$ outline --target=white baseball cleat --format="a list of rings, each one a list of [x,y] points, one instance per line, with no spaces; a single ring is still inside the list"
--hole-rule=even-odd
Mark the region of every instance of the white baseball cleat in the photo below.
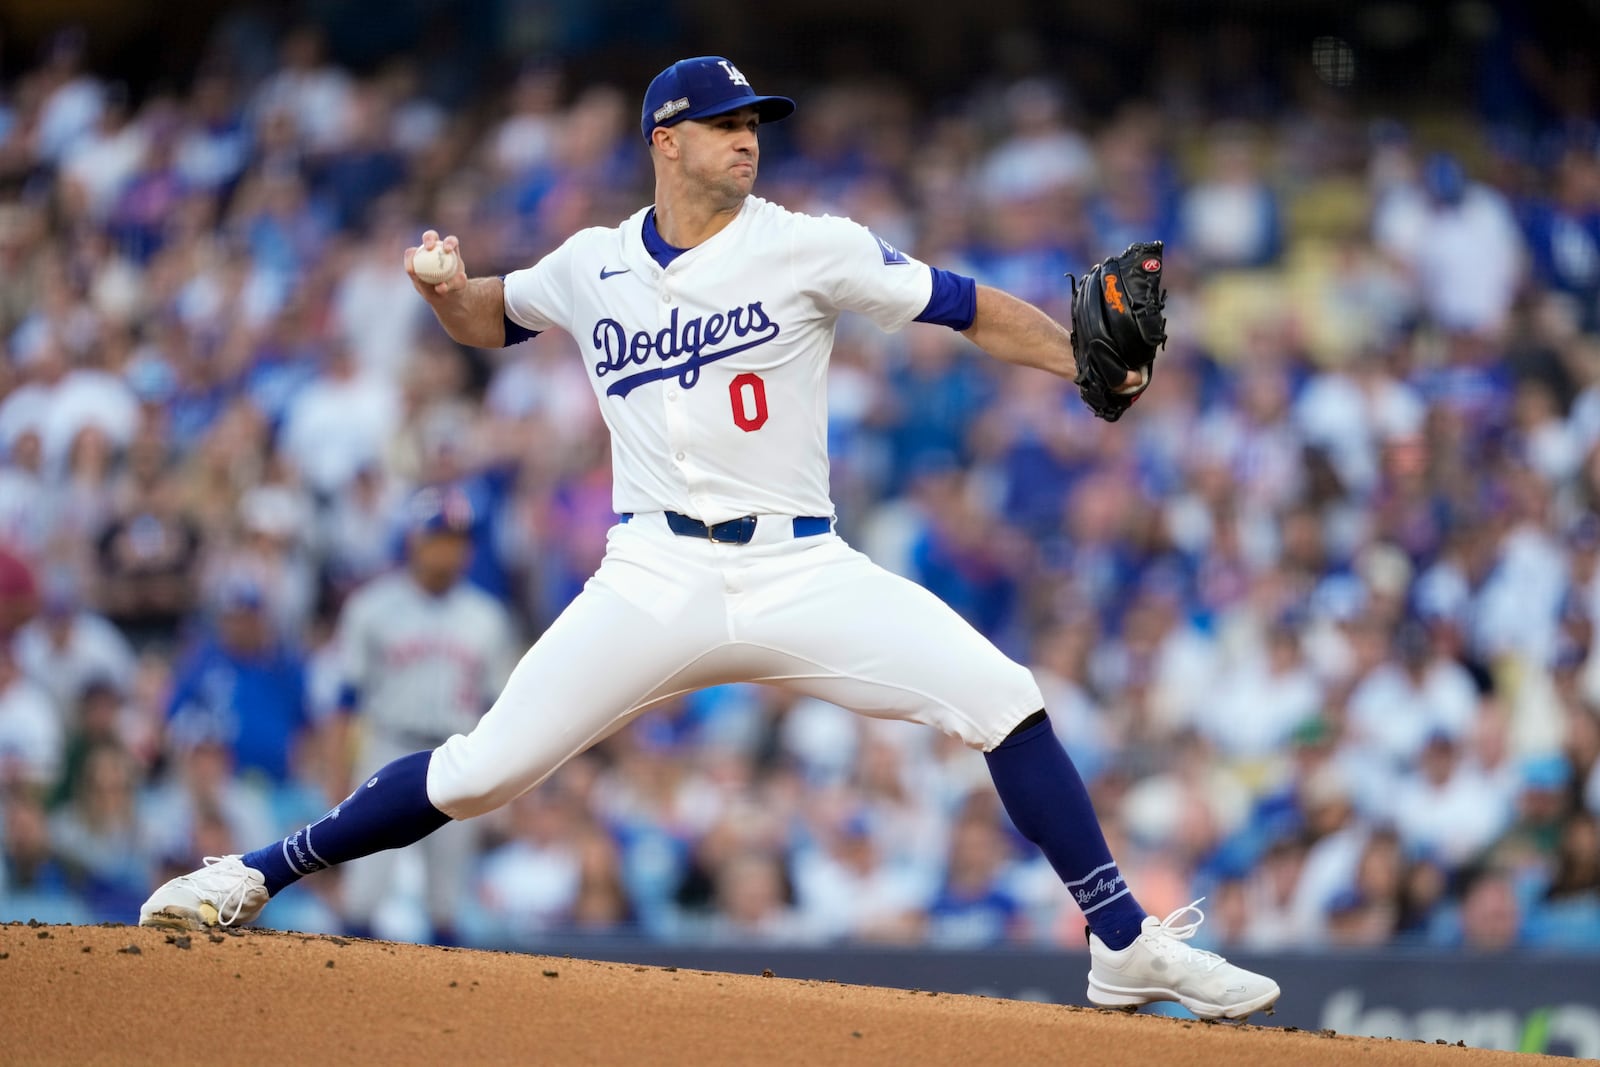
[[[1088,976],[1088,999],[1098,1006],[1134,1008],[1156,1001],[1176,1001],[1200,1018],[1241,1019],[1275,1004],[1281,992],[1275,981],[1229,963],[1222,956],[1187,945],[1204,919],[1198,900],[1158,921],[1153,915],[1145,918],[1139,938],[1121,951],[1110,950],[1096,935],[1089,934],[1091,966]],[[1197,918],[1184,924],[1176,921],[1192,910]]]
[[[194,929],[212,926],[227,927],[250,922],[258,915],[269,899],[263,876],[260,872],[243,864],[239,854],[220,857],[208,856],[199,870],[170,880],[153,893],[140,910],[140,925],[182,929]]]

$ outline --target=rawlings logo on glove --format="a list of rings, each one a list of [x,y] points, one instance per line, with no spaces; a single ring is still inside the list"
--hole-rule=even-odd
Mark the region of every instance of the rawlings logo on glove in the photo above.
[[[1075,382],[1086,405],[1100,418],[1114,422],[1132,405],[1149,385],[1157,351],[1166,341],[1164,309],[1165,294],[1161,289],[1162,241],[1133,243],[1121,255],[1108,258],[1092,268],[1081,280],[1072,279],[1071,340],[1077,371]],[[1130,371],[1138,378],[1138,385],[1127,389]]]

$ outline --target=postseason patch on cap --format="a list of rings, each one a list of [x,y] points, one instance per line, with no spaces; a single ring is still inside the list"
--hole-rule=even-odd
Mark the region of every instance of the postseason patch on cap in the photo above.
[[[688,108],[689,102],[687,97],[681,97],[663,104],[653,112],[653,118],[658,124]]]

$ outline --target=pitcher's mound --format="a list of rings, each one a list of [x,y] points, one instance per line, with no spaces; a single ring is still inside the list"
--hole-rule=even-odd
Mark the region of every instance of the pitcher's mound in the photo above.
[[[401,1064],[547,1064],[704,1065],[1062,1064],[1259,1065],[1531,1064],[1541,1057],[1105,1012],[1081,1008],[794,980],[268,932],[173,934],[131,926],[75,927],[0,925],[0,1060],[30,1064]]]

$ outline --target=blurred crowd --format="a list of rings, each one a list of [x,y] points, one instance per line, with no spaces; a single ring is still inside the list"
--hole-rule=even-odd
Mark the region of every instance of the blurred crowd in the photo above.
[[[1115,852],[1146,908],[1161,914],[1205,894],[1211,944],[1256,949],[1403,945],[1600,949],[1600,145],[1592,125],[1508,131],[1463,110],[1424,129],[1361,115],[1315,78],[1267,113],[1219,109],[1174,92],[1090,118],[1058,80],[989,82],[937,107],[892,80],[777,87],[800,98],[796,118],[764,132],[760,195],[800,210],[850,215],[896,246],[1067,315],[1065,275],[1140,238],[1168,241],[1169,340],[1147,398],[1116,426],[1091,419],[1069,383],[986,359],[953,331],[922,325],[888,337],[861,321],[842,322],[830,377],[833,482],[842,533],[881,563],[926,585],[1037,674],[1058,732],[1090,783]],[[541,62],[448,107],[423,91],[415,58],[398,57],[360,76],[327,61],[315,29],[287,32],[262,70],[217,52],[182,89],[134,98],[66,36],[0,92],[0,920],[130,921],[151,887],[201,858],[254,848],[318,815],[352,785],[336,623],[347,596],[401,561],[402,502],[419,486],[455,487],[472,499],[470,581],[503,602],[530,643],[597,565],[612,514],[608,449],[576,341],[556,333],[492,354],[448,342],[402,272],[402,252],[428,226],[457,235],[473,275],[530,264],[582,225],[614,224],[651,197],[636,114],[647,71],[577,72]],[[1040,944],[1082,949],[1082,921],[1048,866],[1005,820],[980,756],[937,734],[750,687],[698,693],[616,735],[486,822],[451,937],[507,947],[580,931],[720,943]],[[281,895],[265,919],[294,929],[342,929],[341,874],[333,870]],[[387,937],[433,937],[416,866],[402,866],[371,927]]]

